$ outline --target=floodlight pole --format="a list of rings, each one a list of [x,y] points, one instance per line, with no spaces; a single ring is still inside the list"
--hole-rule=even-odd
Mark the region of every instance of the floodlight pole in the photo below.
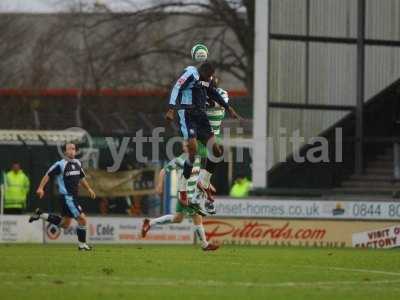
[[[358,0],[358,15],[357,38],[357,86],[356,117],[356,131],[355,154],[355,173],[359,175],[364,172],[364,165],[363,150],[364,146],[363,117],[364,97],[365,75],[365,20],[366,4],[365,0]]]
[[[254,72],[253,95],[253,148],[252,177],[253,187],[258,188],[264,188],[268,186],[267,169],[268,171],[267,156],[267,145],[268,123],[268,55],[269,33],[269,0],[256,0],[255,5],[255,22],[254,26],[255,30],[254,59]]]

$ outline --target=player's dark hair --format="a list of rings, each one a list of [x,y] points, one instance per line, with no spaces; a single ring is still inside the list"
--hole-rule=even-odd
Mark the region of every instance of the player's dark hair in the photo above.
[[[210,62],[205,62],[201,64],[198,70],[200,75],[201,79],[206,80],[207,80],[215,73],[215,69],[214,65]]]
[[[78,144],[74,142],[65,142],[62,146],[62,150],[65,154],[66,148],[66,146],[70,144],[76,145],[75,146],[76,151],[78,151]]]

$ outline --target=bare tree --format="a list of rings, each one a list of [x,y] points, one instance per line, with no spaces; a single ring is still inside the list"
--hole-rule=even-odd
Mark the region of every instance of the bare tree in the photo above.
[[[175,16],[188,17],[192,20],[188,25],[171,32],[162,38],[163,46],[177,51],[180,49],[187,49],[196,39],[204,42],[209,46],[210,50],[218,53],[218,57],[213,57],[221,71],[222,70],[229,73],[239,80],[242,81],[249,91],[252,92],[253,72],[254,38],[254,12],[255,0],[220,0],[198,1],[166,1],[158,0],[153,8],[154,13],[165,18],[172,18]],[[177,38],[181,43],[174,43]],[[175,37],[171,43],[170,37]],[[186,52],[181,55],[188,56]]]
[[[153,0],[151,4],[141,8],[137,8],[134,1],[125,0],[124,3],[130,3],[132,9],[126,12],[114,12],[105,5],[98,5],[94,7],[87,7],[82,2],[77,0],[70,10],[76,14],[68,28],[80,34],[84,46],[80,48],[79,55],[85,57],[85,64],[79,63],[81,67],[85,65],[90,79],[90,85],[95,87],[104,86],[125,86],[134,85],[167,87],[181,70],[184,65],[190,63],[189,51],[195,42],[204,42],[210,48],[211,59],[215,61],[219,70],[232,76],[241,82],[251,93],[252,85],[253,47],[254,31],[254,0],[229,0],[189,1]],[[77,53],[73,51],[68,53]]]
[[[17,78],[21,75],[23,67],[22,65],[18,63],[18,56],[25,50],[24,46],[27,39],[28,38],[29,26],[24,20],[12,14],[1,14],[0,19],[0,85],[5,86],[9,86],[16,82]]]

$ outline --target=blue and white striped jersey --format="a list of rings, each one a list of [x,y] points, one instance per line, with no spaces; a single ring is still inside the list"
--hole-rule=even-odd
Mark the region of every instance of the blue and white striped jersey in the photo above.
[[[79,183],[81,179],[85,177],[85,174],[81,166],[81,162],[77,159],[68,160],[62,159],[53,164],[49,169],[46,174],[47,175],[56,179],[59,191],[60,194],[65,195],[72,195],[77,197],[78,193]]]
[[[206,104],[210,98],[217,102],[219,104],[226,109],[228,108],[229,104],[225,102],[221,95],[217,91],[215,87],[209,82],[201,81],[199,73],[196,67],[192,66],[188,66],[185,70],[183,74],[179,77],[172,90],[170,97],[169,104],[170,108],[178,109],[193,108],[204,110],[206,109]]]

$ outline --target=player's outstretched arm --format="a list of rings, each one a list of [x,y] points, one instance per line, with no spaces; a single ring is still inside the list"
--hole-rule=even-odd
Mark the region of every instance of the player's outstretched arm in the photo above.
[[[39,199],[41,199],[43,198],[45,191],[44,193],[44,189],[49,180],[49,175],[46,174],[41,180],[41,181],[36,191],[37,197],[38,195]]]
[[[45,175],[42,179],[37,189],[36,193],[40,200],[44,195],[44,189],[50,178],[58,175],[61,174],[61,168],[59,162],[56,162],[49,168]]]
[[[216,102],[227,110],[231,117],[240,120],[242,120],[242,117],[234,110],[232,106],[229,105],[229,103],[225,102],[224,98],[220,95],[215,87],[211,86],[210,87],[208,90],[208,95]]]
[[[231,117],[240,121],[244,120],[243,119],[235,110],[232,106],[229,106],[228,111]]]
[[[82,178],[80,182],[83,187],[88,191],[90,198],[95,199],[96,197],[96,195],[92,188],[90,186],[85,178]]]

